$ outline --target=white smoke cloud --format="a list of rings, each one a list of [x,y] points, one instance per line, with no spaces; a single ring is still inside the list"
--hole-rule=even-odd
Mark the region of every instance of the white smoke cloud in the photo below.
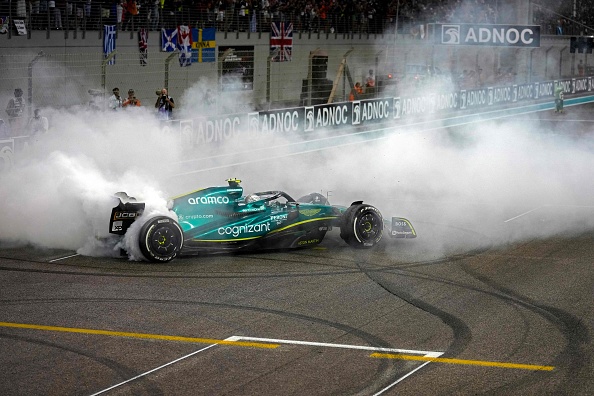
[[[536,122],[516,121],[476,123],[463,128],[430,130],[414,127],[396,129],[384,139],[366,141],[363,134],[344,139],[340,146],[318,151],[311,145],[300,146],[298,139],[275,136],[213,145],[196,146],[189,153],[175,135],[163,135],[152,106],[133,111],[95,112],[80,108],[71,110],[42,109],[51,122],[51,129],[18,157],[13,169],[0,174],[0,243],[18,243],[49,248],[71,249],[86,255],[116,256],[123,246],[135,260],[141,257],[133,234],[143,221],[137,222],[123,243],[108,233],[109,214],[118,201],[112,197],[115,192],[124,191],[147,203],[144,219],[158,214],[173,216],[166,208],[167,197],[204,187],[225,184],[226,178],[239,177],[246,192],[282,189],[295,198],[313,192],[328,193],[331,203],[347,205],[356,200],[363,200],[378,207],[386,217],[401,216],[409,218],[417,228],[419,238],[436,256],[457,249],[472,249],[476,240],[447,240],[447,231],[437,236],[431,227],[458,227],[487,234],[497,243],[592,229],[594,224],[586,215],[594,190],[585,180],[594,166],[592,138],[565,136]],[[179,114],[195,115],[195,99],[202,94],[205,85],[201,82],[181,96]],[[530,211],[546,223],[504,221]],[[327,137],[337,132],[329,131],[314,138]]]
[[[162,134],[158,123],[148,110],[100,113],[84,110],[73,112],[44,109],[44,113],[51,119],[51,127],[48,133],[40,137],[24,151],[17,154],[13,169],[0,173],[0,219],[0,241],[14,244],[25,243],[40,247],[76,250],[83,254],[96,255],[115,255],[115,248],[108,233],[110,211],[118,202],[113,196],[114,192],[123,191],[142,197],[147,204],[147,210],[167,213],[165,193],[159,189],[158,180],[171,172],[170,166],[179,158],[179,145]]]

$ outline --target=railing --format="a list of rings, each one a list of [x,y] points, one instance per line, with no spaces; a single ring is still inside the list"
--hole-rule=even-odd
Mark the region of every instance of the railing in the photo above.
[[[174,28],[180,25],[188,25],[199,28],[215,28],[219,32],[245,32],[258,33],[269,32],[272,20],[293,23],[295,33],[334,34],[375,34],[416,33],[421,23],[409,17],[392,15],[377,16],[373,19],[369,19],[366,14],[360,13],[350,16],[329,12],[325,18],[305,13],[294,12],[273,14],[263,10],[250,10],[242,12],[236,9],[223,11],[195,9],[183,6],[175,10],[166,10],[156,5],[145,5],[140,8],[138,14],[133,16],[115,3],[107,4],[84,1],[66,2],[64,7],[50,7],[55,1],[38,0],[27,2],[25,8],[15,6],[17,2],[11,0],[0,4],[0,17],[8,16],[12,20],[24,20],[28,30],[45,30],[49,33],[53,30],[76,31],[96,31],[101,29],[103,25],[116,25],[119,31],[136,31],[141,28],[152,30],[159,30],[163,28]]]
[[[402,3],[400,9],[392,7],[388,12],[382,15],[376,13],[370,20],[368,13],[358,11],[351,14],[330,10],[323,14],[304,12],[270,12],[266,10],[249,8],[243,10],[236,8],[220,11],[214,8],[206,9],[195,4],[161,8],[159,4],[141,4],[137,15],[133,15],[120,5],[113,2],[98,2],[89,0],[71,1],[61,5],[54,0],[9,0],[0,2],[0,17],[9,17],[11,21],[17,19],[25,20],[26,27],[30,30],[60,30],[89,31],[100,30],[103,25],[117,25],[118,30],[126,30],[135,31],[142,28],[157,30],[185,25],[200,28],[214,27],[220,32],[233,32],[242,31],[255,33],[270,32],[270,22],[279,20],[293,23],[295,32],[302,33],[307,32],[323,34],[391,34],[397,33],[423,34],[420,28],[426,21],[423,15],[407,13],[406,8]],[[594,30],[588,27],[538,5],[533,5],[531,23],[541,25],[543,35],[590,35]],[[443,22],[464,22],[447,20],[446,16],[432,15],[432,21],[443,18]],[[509,23],[509,21],[495,20],[491,23]]]
[[[117,25],[118,30],[126,30],[135,31],[141,28],[157,30],[185,25],[200,28],[214,27],[220,32],[233,32],[242,31],[256,33],[269,32],[271,21],[283,21],[292,23],[296,32],[331,33],[363,33],[376,34],[393,33],[396,26],[396,18],[390,15],[381,15],[372,20],[359,15],[347,16],[330,13],[324,18],[294,12],[273,14],[259,10],[250,10],[242,12],[237,10],[218,11],[184,7],[174,10],[166,10],[156,5],[141,6],[137,15],[132,15],[116,4],[100,4],[84,1],[67,2],[64,7],[49,7],[48,3],[54,5],[55,1],[27,1],[27,8],[17,7],[15,2],[0,3],[0,16],[9,16],[11,21],[16,19],[25,20],[25,26],[31,30],[70,30],[87,31],[98,30],[104,25]],[[400,17],[400,30],[407,28],[407,18]]]

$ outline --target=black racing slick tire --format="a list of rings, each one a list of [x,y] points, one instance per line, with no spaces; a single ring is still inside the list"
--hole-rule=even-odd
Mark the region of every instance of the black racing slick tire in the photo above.
[[[141,227],[139,237],[139,247],[143,255],[148,261],[164,263],[170,261],[178,255],[183,245],[183,232],[180,226],[175,220],[165,216],[159,216],[153,218],[148,221]]]
[[[352,247],[364,249],[373,247],[380,241],[383,235],[383,218],[379,210],[371,205],[361,204],[354,204],[347,209],[343,215],[341,223],[341,231],[340,235],[343,240]]]

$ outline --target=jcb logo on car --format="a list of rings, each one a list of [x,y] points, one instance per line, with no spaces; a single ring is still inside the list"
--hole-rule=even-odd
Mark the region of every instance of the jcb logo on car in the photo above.
[[[115,212],[114,215],[114,220],[131,219],[135,219],[135,218],[140,216],[140,213],[138,212]]]

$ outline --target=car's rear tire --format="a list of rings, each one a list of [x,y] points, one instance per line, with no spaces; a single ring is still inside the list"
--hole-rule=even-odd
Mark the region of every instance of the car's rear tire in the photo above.
[[[381,239],[383,235],[383,219],[379,210],[371,205],[357,203],[349,207],[342,216],[341,227],[341,231],[340,235],[343,240],[352,247],[365,249],[375,246]]]
[[[168,262],[177,256],[181,249],[183,244],[183,232],[180,226],[174,219],[164,216],[158,216],[149,220],[141,227],[139,237],[139,247],[143,255],[148,261],[155,262]]]

